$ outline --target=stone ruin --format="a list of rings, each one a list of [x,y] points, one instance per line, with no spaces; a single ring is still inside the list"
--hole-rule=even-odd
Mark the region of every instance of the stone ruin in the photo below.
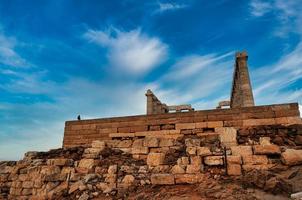
[[[0,162],[0,199],[78,199],[82,200],[93,199],[183,199],[265,199],[284,198],[301,199],[302,183],[302,123],[297,103],[293,103],[259,106],[255,106],[247,65],[247,52],[236,53],[235,67],[230,101],[221,101],[216,109],[195,111],[190,105],[168,106],[160,102],[151,90],[147,90],[147,115],[71,121],[66,121],[63,142],[63,148],[52,150],[48,152],[27,152],[22,160]]]

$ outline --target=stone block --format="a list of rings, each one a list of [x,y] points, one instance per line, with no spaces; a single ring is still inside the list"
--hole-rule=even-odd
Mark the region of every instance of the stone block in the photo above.
[[[143,145],[144,139],[137,139],[133,141],[132,147],[143,147]]]
[[[198,128],[207,128],[207,122],[199,122],[195,124],[195,127]]]
[[[184,174],[185,172],[184,168],[182,166],[178,165],[174,165],[171,170],[171,173],[174,174]]]
[[[132,147],[132,151],[131,149],[132,154],[148,154],[149,152],[149,148],[147,147]]]
[[[248,165],[246,164],[253,165],[261,165],[268,164],[268,159],[266,155],[247,155],[242,157],[243,161],[243,164]]]
[[[201,157],[205,156],[212,155],[212,153],[209,148],[210,147],[197,147],[197,155],[199,156],[203,156]]]
[[[115,183],[117,178],[117,174],[105,174],[105,182],[108,183]]]
[[[165,173],[169,173],[171,169],[172,168],[168,165],[159,165],[152,168],[152,169],[150,168],[152,173],[156,174]]]
[[[207,122],[207,127],[210,128],[223,127],[223,121],[211,121]]]
[[[215,131],[219,133],[219,137],[221,144],[227,147],[236,146],[237,146],[237,130],[235,128],[231,127],[222,127],[218,128],[215,128]]]
[[[73,166],[74,162],[72,159],[65,159],[61,158],[63,159],[48,159],[47,161],[47,165],[63,166]]]
[[[270,145],[255,145],[253,146],[254,154],[259,155],[277,155],[281,153],[280,148],[279,146],[272,144]]]
[[[180,124],[176,124],[176,128],[177,130],[186,129],[195,129],[195,123],[178,123]]]
[[[128,148],[132,146],[132,140],[122,140],[118,142],[117,147],[120,148]]]
[[[167,147],[174,146],[175,140],[173,139],[165,138],[161,138],[160,140],[159,147]]]
[[[189,165],[189,157],[180,157],[182,158],[178,158],[177,163],[179,165],[184,166]]]
[[[175,184],[174,176],[170,174],[152,174],[151,177],[151,183],[154,185],[171,185]]]
[[[116,174],[117,173],[117,169],[118,169],[117,165],[110,165],[108,168],[108,174]]]
[[[227,156],[227,164],[229,165],[234,164],[238,164],[238,165],[242,164],[241,156],[236,156],[231,155]]]
[[[78,166],[80,168],[92,169],[95,165],[95,163],[94,159],[81,159]]]
[[[201,173],[199,172],[203,171],[203,165],[199,165],[189,164],[191,165],[187,165],[186,169],[186,173],[188,174],[197,173]]]
[[[145,154],[133,154],[132,157],[137,160],[142,160],[146,161],[147,157],[147,155]]]
[[[94,148],[97,148],[103,150],[106,146],[105,142],[103,141],[102,141],[97,140],[93,141],[91,145],[93,149]]]
[[[186,150],[187,154],[190,155],[196,155],[197,148],[195,147],[187,147]]]
[[[251,155],[253,154],[252,147],[250,146],[233,146],[231,147],[232,155],[237,155],[242,156],[247,155]]]
[[[126,175],[122,180],[122,184],[128,186],[129,186],[133,183],[135,179],[134,176],[130,175]]]
[[[247,172],[255,170],[264,171],[268,170],[275,165],[272,164],[258,165],[246,164],[248,165],[242,165],[242,169]]]
[[[207,165],[213,166],[214,165],[223,165],[223,156],[208,156],[204,157],[204,163]]]
[[[195,174],[175,174],[175,183],[178,184],[190,184],[201,183],[204,179],[204,175],[199,173]]]
[[[149,137],[151,138],[145,138],[143,146],[144,145],[146,147],[158,147],[159,145],[159,139],[154,137]]]
[[[282,163],[285,163],[283,164],[291,166],[295,165],[299,165],[302,164],[302,150],[288,149],[286,151],[281,154],[281,159]]]
[[[165,155],[164,153],[149,153],[147,157],[147,165],[150,166],[156,166],[160,165],[164,163]]]
[[[260,143],[260,145],[271,145],[270,141],[270,137],[260,137],[259,141]]]
[[[99,148],[87,148],[84,150],[84,154],[91,154],[98,155],[101,151],[101,149]]]
[[[201,157],[199,156],[194,156],[190,157],[190,164],[193,165],[201,165],[202,163]]]
[[[239,164],[228,164],[227,167],[227,171],[228,175],[241,175],[241,165]]]
[[[27,189],[33,188],[34,184],[34,182],[32,181],[25,181],[22,183],[22,187],[25,188],[29,188]]]
[[[201,142],[201,140],[199,139],[198,139],[189,138],[185,139],[185,145],[188,147],[199,147]]]

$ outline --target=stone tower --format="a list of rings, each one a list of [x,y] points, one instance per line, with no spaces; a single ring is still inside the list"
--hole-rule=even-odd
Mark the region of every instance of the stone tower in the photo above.
[[[254,106],[254,101],[252,89],[248,70],[247,62],[248,56],[246,52],[237,52],[235,57],[235,67],[233,76],[233,80],[231,92],[231,97],[230,106],[231,108],[246,107]]]

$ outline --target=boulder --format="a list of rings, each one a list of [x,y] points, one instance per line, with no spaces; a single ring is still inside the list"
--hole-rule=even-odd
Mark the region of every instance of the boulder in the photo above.
[[[154,185],[171,185],[175,184],[174,176],[170,174],[152,174],[151,177],[151,183]]]
[[[281,158],[282,162],[286,165],[292,166],[294,165],[298,165],[302,164],[302,150],[288,149],[286,151],[281,154]]]
[[[149,153],[147,157],[147,165],[150,166],[156,166],[160,165],[164,163],[165,155],[164,153]]]
[[[277,155],[281,153],[280,148],[279,146],[272,144],[268,145],[255,145],[253,146],[254,154],[259,155]]]

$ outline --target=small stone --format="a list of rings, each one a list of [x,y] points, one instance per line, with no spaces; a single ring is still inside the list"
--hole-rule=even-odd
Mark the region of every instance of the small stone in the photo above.
[[[117,165],[110,165],[108,169],[108,174],[116,174],[117,172]]]
[[[281,160],[285,165],[289,165],[290,166],[302,164],[302,150],[288,149],[286,151],[281,154]]]
[[[260,143],[260,145],[270,145],[271,144],[270,141],[270,137],[260,137],[259,141]]]

